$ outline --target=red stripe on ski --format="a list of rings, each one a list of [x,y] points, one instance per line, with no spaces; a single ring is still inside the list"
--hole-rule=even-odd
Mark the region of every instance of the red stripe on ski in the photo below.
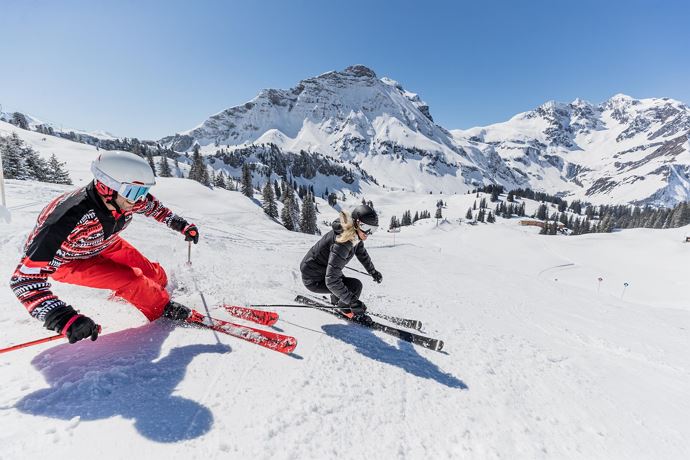
[[[225,304],[221,306],[233,316],[267,326],[271,326],[275,324],[279,317],[278,313],[239,306]]]
[[[189,323],[204,327],[239,338],[276,351],[287,354],[292,352],[297,347],[297,342],[294,337],[259,329],[230,322],[207,317],[196,310],[192,310],[192,314],[186,321]]]

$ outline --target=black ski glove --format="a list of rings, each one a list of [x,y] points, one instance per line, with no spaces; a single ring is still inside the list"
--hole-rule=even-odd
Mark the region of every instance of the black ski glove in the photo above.
[[[380,284],[382,281],[382,275],[379,271],[375,270],[370,274],[375,282]]]
[[[48,313],[45,319],[44,326],[48,329],[65,335],[71,344],[83,339],[90,337],[92,341],[96,340],[100,331],[100,327],[91,319],[83,315],[78,314],[71,306],[67,305],[58,308]]]
[[[191,241],[197,244],[199,240],[199,234],[198,229],[195,224],[190,224],[184,219],[178,216],[176,216],[171,219],[169,226],[170,228],[179,232],[185,235],[185,241]]]

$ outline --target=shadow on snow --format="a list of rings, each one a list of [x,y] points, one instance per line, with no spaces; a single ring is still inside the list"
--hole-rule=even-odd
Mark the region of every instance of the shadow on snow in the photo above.
[[[398,367],[415,376],[433,380],[450,388],[469,389],[463,381],[452,375],[441,371],[438,366],[419,354],[415,346],[407,342],[398,340],[399,348],[390,345],[374,334],[373,330],[366,328],[342,324],[334,325],[330,324],[322,326],[323,330],[330,336],[356,347],[357,352],[371,359],[387,364]]]
[[[15,407],[23,413],[69,420],[77,416],[83,421],[105,419],[117,416],[133,420],[136,428],[141,435],[151,440],[164,443],[192,439],[207,433],[213,425],[213,416],[210,410],[197,402],[172,394],[184,377],[187,367],[196,356],[205,353],[224,353],[231,350],[227,345],[190,345],[172,349],[167,356],[159,359],[162,344],[175,326],[168,321],[157,321],[138,328],[125,330],[100,337],[96,342],[84,341],[73,345],[64,344],[45,351],[32,360],[32,365],[43,374],[50,387],[36,391],[17,402]]]

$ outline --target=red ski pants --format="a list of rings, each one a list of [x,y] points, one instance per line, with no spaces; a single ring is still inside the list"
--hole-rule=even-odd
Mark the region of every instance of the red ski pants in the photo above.
[[[169,295],[165,289],[167,282],[167,276],[163,268],[157,263],[152,263],[136,249],[120,237],[118,240],[101,253],[89,259],[71,261],[62,265],[51,276],[55,281],[96,288],[113,290],[116,296],[123,298],[135,306],[151,321],[162,316],[164,308],[169,301]]]

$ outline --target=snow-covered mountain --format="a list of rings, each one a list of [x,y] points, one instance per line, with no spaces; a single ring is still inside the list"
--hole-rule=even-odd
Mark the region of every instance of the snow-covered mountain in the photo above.
[[[569,104],[548,102],[534,110],[519,114],[506,122],[452,133],[459,139],[470,139],[485,151],[497,152],[514,171],[520,171],[526,184],[535,189],[572,196],[599,203],[626,203],[670,205],[690,199],[690,145],[687,140],[690,129],[690,109],[685,104],[668,98],[639,100],[620,94],[598,105],[577,99]]]
[[[425,192],[432,191],[464,192],[473,185],[497,181],[517,186],[516,177],[495,152],[481,150],[467,143],[458,142],[448,131],[434,123],[428,105],[415,94],[405,90],[400,84],[388,78],[379,79],[371,69],[357,64],[339,72],[334,71],[304,80],[290,90],[266,89],[248,103],[228,109],[213,116],[194,129],[162,139],[161,143],[180,151],[189,150],[196,143],[210,151],[222,147],[272,144],[286,152],[311,152],[358,164],[382,185]]]
[[[194,129],[161,139],[162,144],[187,152],[196,142],[209,153],[221,146],[230,149],[270,143],[285,152],[311,152],[358,164],[382,185],[418,191],[463,192],[479,184],[498,183],[510,188],[525,187],[597,203],[626,203],[670,205],[690,198],[690,149],[687,144],[690,127],[690,109],[680,102],[665,98],[637,100],[625,95],[617,95],[597,106],[578,99],[569,104],[549,102],[531,111],[519,114],[506,122],[488,126],[450,132],[434,122],[429,107],[420,97],[389,78],[380,78],[369,68],[357,64],[340,72],[333,71],[304,80],[290,90],[266,89],[247,104],[230,108],[213,116]]]
[[[103,141],[115,141],[118,137],[104,130],[92,131],[88,131],[66,127],[59,124],[51,122],[45,122],[31,115],[18,112],[0,112],[0,121],[17,125],[30,130],[52,135],[87,144],[95,145]]]
[[[193,129],[160,139],[160,144],[185,153],[198,144],[213,168],[237,177],[244,161],[254,164],[255,181],[260,184],[269,172],[296,180],[300,185],[312,185],[317,193],[349,189],[360,194],[364,184],[427,193],[461,193],[480,185],[498,183],[509,189],[521,187],[600,204],[632,203],[671,206],[690,198],[690,107],[669,98],[634,99],[621,93],[598,105],[578,99],[568,104],[550,101],[533,110],[521,113],[505,122],[463,130],[448,131],[434,122],[428,104],[391,78],[380,78],[366,66],[357,65],[303,80],[289,90],[265,89],[249,102],[217,113]],[[106,148],[124,148],[115,137],[103,132],[93,133],[65,130],[25,115],[27,128]],[[4,113],[0,117],[11,121],[14,113]]]

